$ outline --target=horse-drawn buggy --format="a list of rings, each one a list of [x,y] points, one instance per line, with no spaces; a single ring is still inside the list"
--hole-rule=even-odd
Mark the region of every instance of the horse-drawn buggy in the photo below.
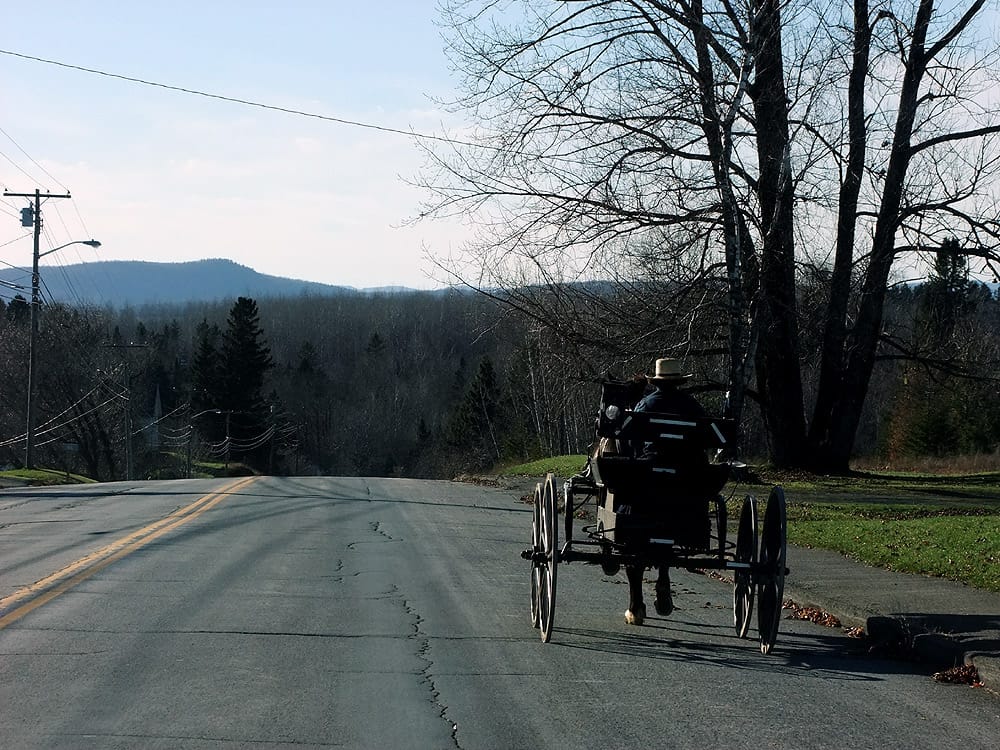
[[[758,535],[758,503],[751,493],[743,498],[733,542],[728,532],[726,498],[720,494],[735,464],[726,460],[736,427],[731,420],[636,410],[637,395],[632,384],[612,381],[602,383],[602,396],[596,424],[596,440],[583,470],[562,484],[564,543],[559,546],[559,491],[551,473],[535,487],[531,545],[521,556],[531,562],[531,620],[546,643],[552,638],[558,564],[579,562],[601,566],[606,575],[614,575],[623,567],[629,580],[629,604],[625,622],[641,624],[645,614],[641,583],[646,569],[659,568],[661,575],[670,568],[728,571],[734,580],[734,627],[740,639],[748,634],[756,594],[759,641],[762,653],[769,653],[777,637],[786,569],[786,507],[781,487],[771,489]],[[657,610],[665,614],[672,608],[668,582],[665,592],[657,588]]]

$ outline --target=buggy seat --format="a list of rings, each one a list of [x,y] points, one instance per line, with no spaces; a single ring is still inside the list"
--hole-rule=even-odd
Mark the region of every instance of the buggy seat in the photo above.
[[[685,417],[666,413],[640,412],[625,408],[615,421],[609,420],[598,433],[603,439],[591,459],[591,472],[595,482],[613,492],[634,494],[642,489],[663,491],[679,495],[712,497],[719,492],[728,479],[730,466],[726,463],[710,463],[705,454],[709,451],[725,451],[731,442],[732,420],[710,417]]]
[[[651,537],[666,537],[683,546],[702,550],[709,544],[709,504],[716,499],[729,477],[729,463],[710,463],[708,452],[725,452],[732,446],[735,427],[733,420],[713,417],[689,417],[673,414],[635,411],[622,384],[605,384],[596,429],[599,441],[589,460],[590,477],[596,486],[603,489],[604,506],[599,507],[599,518],[611,541],[628,543],[648,541]]]

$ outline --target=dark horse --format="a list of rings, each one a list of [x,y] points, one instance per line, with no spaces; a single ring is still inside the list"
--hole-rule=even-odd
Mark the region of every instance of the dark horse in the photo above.
[[[637,565],[624,566],[629,585],[629,599],[628,608],[625,614],[625,623],[633,625],[642,625],[646,615],[646,609],[643,597],[642,586],[645,567]],[[670,591],[669,568],[665,565],[661,567],[655,590],[654,608],[659,615],[664,616],[669,615],[673,610],[672,596]]]
[[[710,546],[710,528],[709,507],[712,496],[704,492],[678,492],[676,487],[653,486],[650,499],[656,504],[640,517],[643,523],[649,522],[644,538],[652,536],[672,538],[682,552],[705,552]],[[646,614],[642,587],[645,570],[650,567],[658,567],[659,573],[655,586],[654,608],[658,615],[666,616],[674,610],[670,586],[669,566],[666,562],[648,561],[624,565],[629,587],[629,599],[625,619],[627,624],[642,625]]]
[[[667,616],[673,612],[673,603],[670,585],[669,566],[665,563],[658,566],[651,566],[646,563],[624,565],[629,586],[628,595],[628,607],[625,614],[625,623],[632,625],[642,625],[646,616],[646,608],[643,595],[643,581],[646,569],[650,567],[657,567],[659,572],[655,585],[654,609],[659,616]]]

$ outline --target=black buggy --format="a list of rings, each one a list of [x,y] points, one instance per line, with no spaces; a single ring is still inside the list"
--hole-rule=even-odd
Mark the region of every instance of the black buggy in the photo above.
[[[581,562],[600,565],[607,575],[614,575],[623,566],[636,571],[641,601],[641,572],[654,566],[731,572],[734,582],[734,626],[739,638],[747,637],[756,593],[758,609],[757,625],[761,653],[768,654],[775,643],[781,613],[786,565],[786,509],[783,489],[777,485],[770,491],[758,539],[758,504],[750,493],[742,501],[735,542],[728,540],[726,501],[720,493],[734,465],[726,461],[705,462],[691,461],[692,450],[724,456],[736,430],[731,420],[707,417],[692,418],[633,410],[636,399],[632,383],[604,382],[596,430],[597,439],[584,469],[563,483],[565,542],[558,544],[558,498],[555,478],[550,474],[535,487],[530,548],[521,553],[531,564],[531,620],[545,643],[552,637],[558,563]],[[581,532],[574,537],[574,520],[582,520]]]

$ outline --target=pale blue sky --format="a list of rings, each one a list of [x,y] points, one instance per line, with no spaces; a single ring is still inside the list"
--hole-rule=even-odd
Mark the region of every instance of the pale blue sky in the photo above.
[[[50,201],[45,207],[47,233],[43,248],[93,236],[104,244],[98,251],[75,245],[45,260],[66,263],[102,259],[179,260],[224,256],[262,272],[359,287],[398,284],[421,287],[435,286],[422,253],[423,244],[443,252],[464,238],[460,226],[435,224],[398,228],[417,209],[420,193],[398,178],[416,174],[422,157],[409,138],[169,91],[0,54],[0,129],[0,185],[13,192],[70,189],[74,201]],[[440,134],[449,117],[427,97],[453,95],[433,0],[238,2],[51,0],[47,3],[8,5],[0,32],[0,49],[156,82],[394,128]],[[5,198],[0,206],[0,262],[30,266],[31,238],[11,241],[25,233],[14,214],[23,201]]]

